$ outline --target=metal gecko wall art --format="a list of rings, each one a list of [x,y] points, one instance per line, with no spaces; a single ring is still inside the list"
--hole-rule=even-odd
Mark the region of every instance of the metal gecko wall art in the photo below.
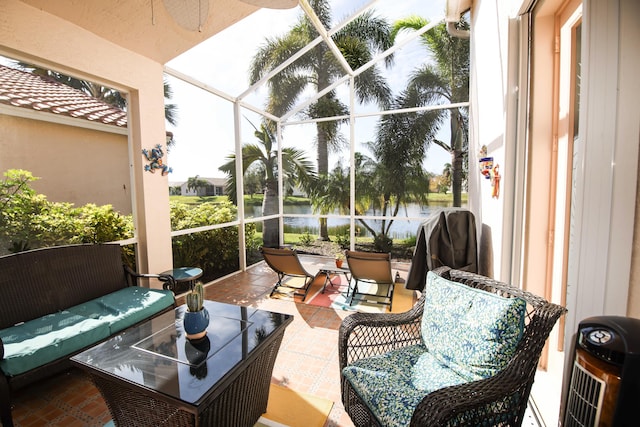
[[[144,170],[153,173],[157,170],[160,170],[162,175],[164,176],[172,172],[172,168],[171,168],[164,164],[162,159],[164,155],[164,151],[161,144],[157,144],[152,150],[142,149],[142,153],[150,164],[144,165]]]

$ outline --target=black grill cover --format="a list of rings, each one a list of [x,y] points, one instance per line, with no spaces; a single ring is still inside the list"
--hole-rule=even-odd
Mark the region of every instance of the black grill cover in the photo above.
[[[462,208],[445,208],[435,212],[424,221],[418,229],[416,245],[406,284],[406,289],[424,290],[427,272],[441,266],[446,266],[456,269],[477,273],[478,271],[476,230],[475,219],[471,212]]]

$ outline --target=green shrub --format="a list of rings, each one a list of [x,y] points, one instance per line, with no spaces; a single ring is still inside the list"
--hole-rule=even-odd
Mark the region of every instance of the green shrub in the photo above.
[[[114,211],[111,205],[98,206],[91,204],[76,208],[70,203],[49,202],[45,195],[37,194],[29,185],[37,179],[30,172],[21,170],[10,170],[4,173],[4,180],[0,181],[0,255],[43,247],[83,243],[100,243],[128,239],[134,236],[132,215],[126,216]],[[238,226],[231,226],[174,237],[172,246],[174,267],[195,266],[203,269],[203,280],[208,281],[237,270],[239,266],[238,249]],[[235,221],[237,217],[237,208],[227,200],[191,205],[178,202],[170,202],[172,231],[208,226]],[[244,225],[248,252],[257,252],[261,240],[256,237],[256,223]],[[135,269],[135,245],[128,245],[123,248],[123,260]]]
[[[403,245],[411,247],[412,246],[416,246],[417,242],[417,236],[415,235],[411,236],[410,236],[404,239],[402,243]]]
[[[313,243],[314,239],[309,232],[310,231],[305,231],[304,233],[300,235],[299,239],[299,243],[304,246],[309,246]]]
[[[336,234],[336,243],[343,249],[348,249],[350,246],[350,238],[348,228],[346,231]]]
[[[30,187],[30,183],[38,179],[29,172],[22,170],[8,170],[0,184],[0,253],[4,254],[45,247],[69,244],[109,242],[133,237],[133,226],[132,217],[119,214],[110,205],[100,206],[89,204],[78,208],[69,203],[49,202],[45,195],[38,194]]]
[[[209,281],[235,271],[239,268],[238,249],[239,251],[238,226],[225,227],[173,237],[173,262],[175,267],[190,266],[196,266],[203,269],[203,281]],[[213,203],[208,202],[194,206],[190,206],[177,202],[171,202],[171,221],[173,230],[181,230],[231,222],[237,219],[237,208],[231,203],[226,201]],[[255,237],[256,229],[255,224],[246,224],[245,230],[248,251],[256,250],[258,243]]]

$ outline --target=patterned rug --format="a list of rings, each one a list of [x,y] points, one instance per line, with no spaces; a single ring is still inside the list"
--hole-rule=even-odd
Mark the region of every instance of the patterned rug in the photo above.
[[[330,307],[336,310],[373,313],[378,312],[389,312],[389,305],[379,304],[385,298],[377,297],[356,295],[351,301],[351,294],[348,295],[349,284],[347,279],[343,274],[330,276],[330,281],[323,290],[326,276],[320,273],[312,283],[304,303],[310,305],[325,307]],[[394,287],[392,312],[404,312],[411,308],[415,301],[415,292],[404,289],[404,281],[401,277]],[[304,284],[303,279],[294,277],[284,281],[285,286],[281,286],[278,291],[274,293],[273,298],[290,300],[303,304],[302,297],[293,294]],[[368,285],[359,284],[360,291],[372,294],[386,295],[387,291],[386,287],[379,289],[374,285]]]
[[[389,285],[380,286],[359,284],[359,291],[365,293],[372,295],[364,296],[359,293],[353,296],[350,290],[348,282],[343,275],[331,276],[331,284],[328,284],[324,291],[321,289],[312,296],[307,304],[326,307],[331,307],[337,310],[353,311],[374,313],[377,312],[387,312],[389,306],[382,303],[388,300],[385,296],[388,292]],[[371,296],[374,294],[381,296]]]

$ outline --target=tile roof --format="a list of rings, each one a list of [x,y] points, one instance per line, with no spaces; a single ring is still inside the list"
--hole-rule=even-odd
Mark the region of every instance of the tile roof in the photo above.
[[[0,103],[13,106],[62,115],[85,120],[123,127],[127,127],[127,113],[123,110],[92,97],[81,91],[66,85],[31,73],[0,65]]]

